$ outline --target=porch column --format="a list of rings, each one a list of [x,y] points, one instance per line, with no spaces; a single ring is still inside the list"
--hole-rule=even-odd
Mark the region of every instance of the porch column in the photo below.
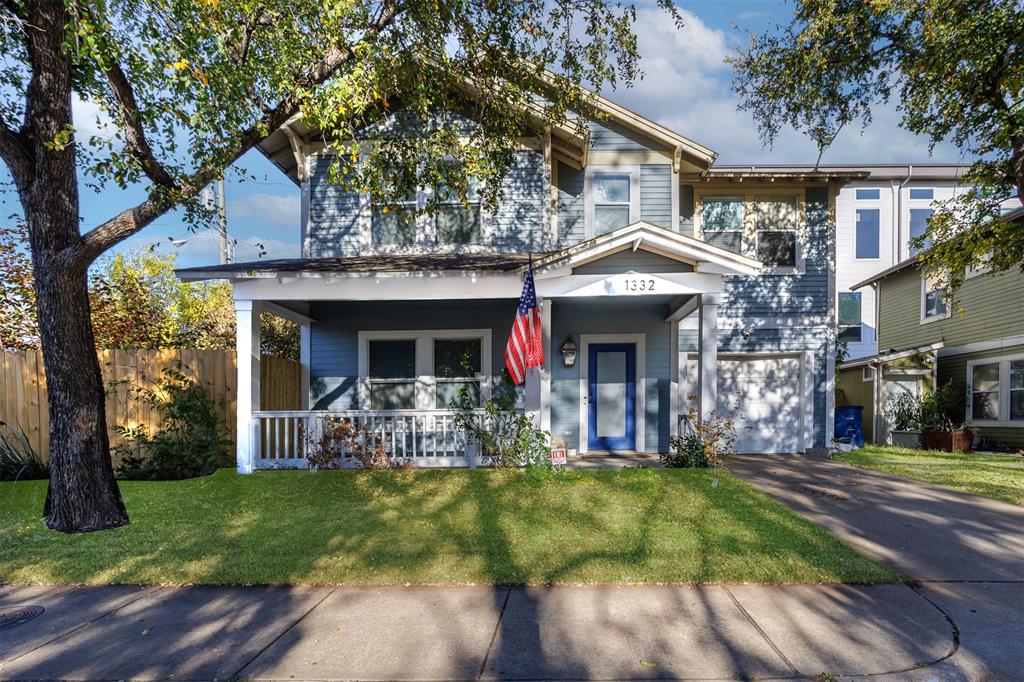
[[[719,299],[717,295],[711,294],[701,294],[699,308],[699,331],[700,335],[698,373],[699,393],[698,397],[700,419],[705,419],[716,409],[717,401],[717,319]]]
[[[551,337],[551,300],[538,300],[541,306],[542,345],[544,353],[544,362],[541,367],[527,368],[525,380],[525,399],[524,403],[525,413],[532,419],[537,427],[543,430],[550,430],[550,371],[552,358]]]
[[[250,473],[254,470],[257,453],[258,441],[251,414],[260,409],[260,316],[262,309],[262,301],[235,300],[236,320],[237,384],[236,466],[239,473]]]
[[[310,406],[310,372],[311,350],[311,324],[309,321],[300,323],[300,360],[301,368],[300,391],[300,410],[308,410]]]

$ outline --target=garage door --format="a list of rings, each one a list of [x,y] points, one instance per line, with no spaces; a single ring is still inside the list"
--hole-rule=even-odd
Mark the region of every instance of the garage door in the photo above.
[[[801,451],[800,442],[801,419],[800,360],[795,357],[773,357],[769,358],[720,358],[718,366],[718,410],[720,414],[734,418],[737,439],[734,450],[739,453],[792,453]]]

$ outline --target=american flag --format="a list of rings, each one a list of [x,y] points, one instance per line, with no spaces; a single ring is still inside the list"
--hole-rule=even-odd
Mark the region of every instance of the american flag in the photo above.
[[[531,262],[528,268],[511,333],[505,349],[505,357],[506,365],[515,385],[521,384],[525,379],[527,368],[543,366],[544,356],[542,340],[541,317],[536,295],[533,271]]]

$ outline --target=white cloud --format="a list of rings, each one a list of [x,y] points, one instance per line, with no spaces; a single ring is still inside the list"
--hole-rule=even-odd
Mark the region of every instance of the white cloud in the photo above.
[[[789,128],[783,129],[771,150],[764,149],[750,114],[738,110],[738,100],[731,88],[732,70],[724,59],[743,39],[740,33],[730,33],[708,26],[697,15],[683,11],[684,28],[678,30],[662,10],[647,8],[638,10],[635,28],[645,77],[628,89],[606,93],[610,98],[719,152],[719,163],[814,163],[818,151],[809,138]],[[882,163],[887,162],[920,162],[929,160],[927,140],[913,135],[899,128],[900,115],[894,103],[877,108],[873,123],[861,134],[859,126],[844,130],[823,158],[824,162]],[[957,151],[947,144],[935,149],[936,160],[958,160]]]
[[[77,136],[80,141],[87,142],[92,136],[108,139],[113,137],[115,132],[112,120],[97,102],[80,99],[76,94],[72,101],[72,114]]]
[[[229,199],[227,203],[227,210],[229,221],[234,219],[247,218],[255,219],[263,227],[273,227],[294,228],[297,232],[300,220],[300,198],[295,195],[284,196],[261,193],[252,193],[234,200]]]

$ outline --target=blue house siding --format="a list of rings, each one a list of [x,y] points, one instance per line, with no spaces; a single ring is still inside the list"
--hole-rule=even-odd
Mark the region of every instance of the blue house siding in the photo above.
[[[575,275],[596,274],[620,274],[629,272],[648,273],[669,273],[692,272],[694,266],[642,249],[635,251],[627,249],[581,265],[574,268],[571,273]]]
[[[556,300],[552,312],[552,344],[556,349],[570,335],[579,346],[581,334],[613,334],[618,333],[645,334],[645,437],[647,451],[667,452],[670,432],[670,328],[664,321],[667,302],[644,303],[637,300],[619,303],[611,299],[604,299],[599,302]],[[587,360],[581,356],[572,368],[567,368],[560,362],[552,362],[551,417],[551,436],[564,439],[568,448],[580,448],[580,365]]]
[[[353,255],[358,254],[361,246],[360,223],[361,196],[357,193],[344,191],[341,187],[329,182],[329,169],[335,157],[328,155],[320,155],[311,158],[309,220],[309,257],[326,257],[342,255]]]
[[[828,261],[829,245],[833,229],[829,222],[828,205],[828,190],[824,188],[806,188],[806,220],[802,252],[805,270],[802,274],[784,275],[766,275],[747,277],[736,276],[726,278],[723,289],[723,299],[719,309],[719,316],[753,318],[761,316],[826,315],[828,311]]]
[[[575,169],[561,162],[557,162],[556,176],[558,225],[558,247],[563,248],[582,241],[585,235],[585,221],[584,172]]]
[[[613,121],[606,121],[601,123],[590,122],[590,149],[597,151],[667,151],[668,147]]]
[[[545,180],[544,158],[541,153],[524,151],[516,153],[516,162],[502,182],[503,193],[495,212],[487,217],[490,234],[490,244],[496,251],[519,252],[543,250],[548,245],[547,232],[542,207],[550,198]]]
[[[679,231],[689,236],[693,236],[695,224],[694,219],[694,190],[692,185],[681,185],[679,195],[680,209]]]
[[[671,229],[672,219],[672,179],[671,166],[667,164],[645,164],[640,166],[640,206],[642,219],[659,226]]]
[[[459,329],[492,329],[492,374],[499,377],[504,366],[504,347],[509,334],[516,301],[512,299],[494,299],[487,301],[376,302],[318,301],[312,303],[310,315],[317,321],[311,326],[310,384],[312,409],[325,410],[359,409],[357,402],[358,355],[358,332],[364,331]]]

